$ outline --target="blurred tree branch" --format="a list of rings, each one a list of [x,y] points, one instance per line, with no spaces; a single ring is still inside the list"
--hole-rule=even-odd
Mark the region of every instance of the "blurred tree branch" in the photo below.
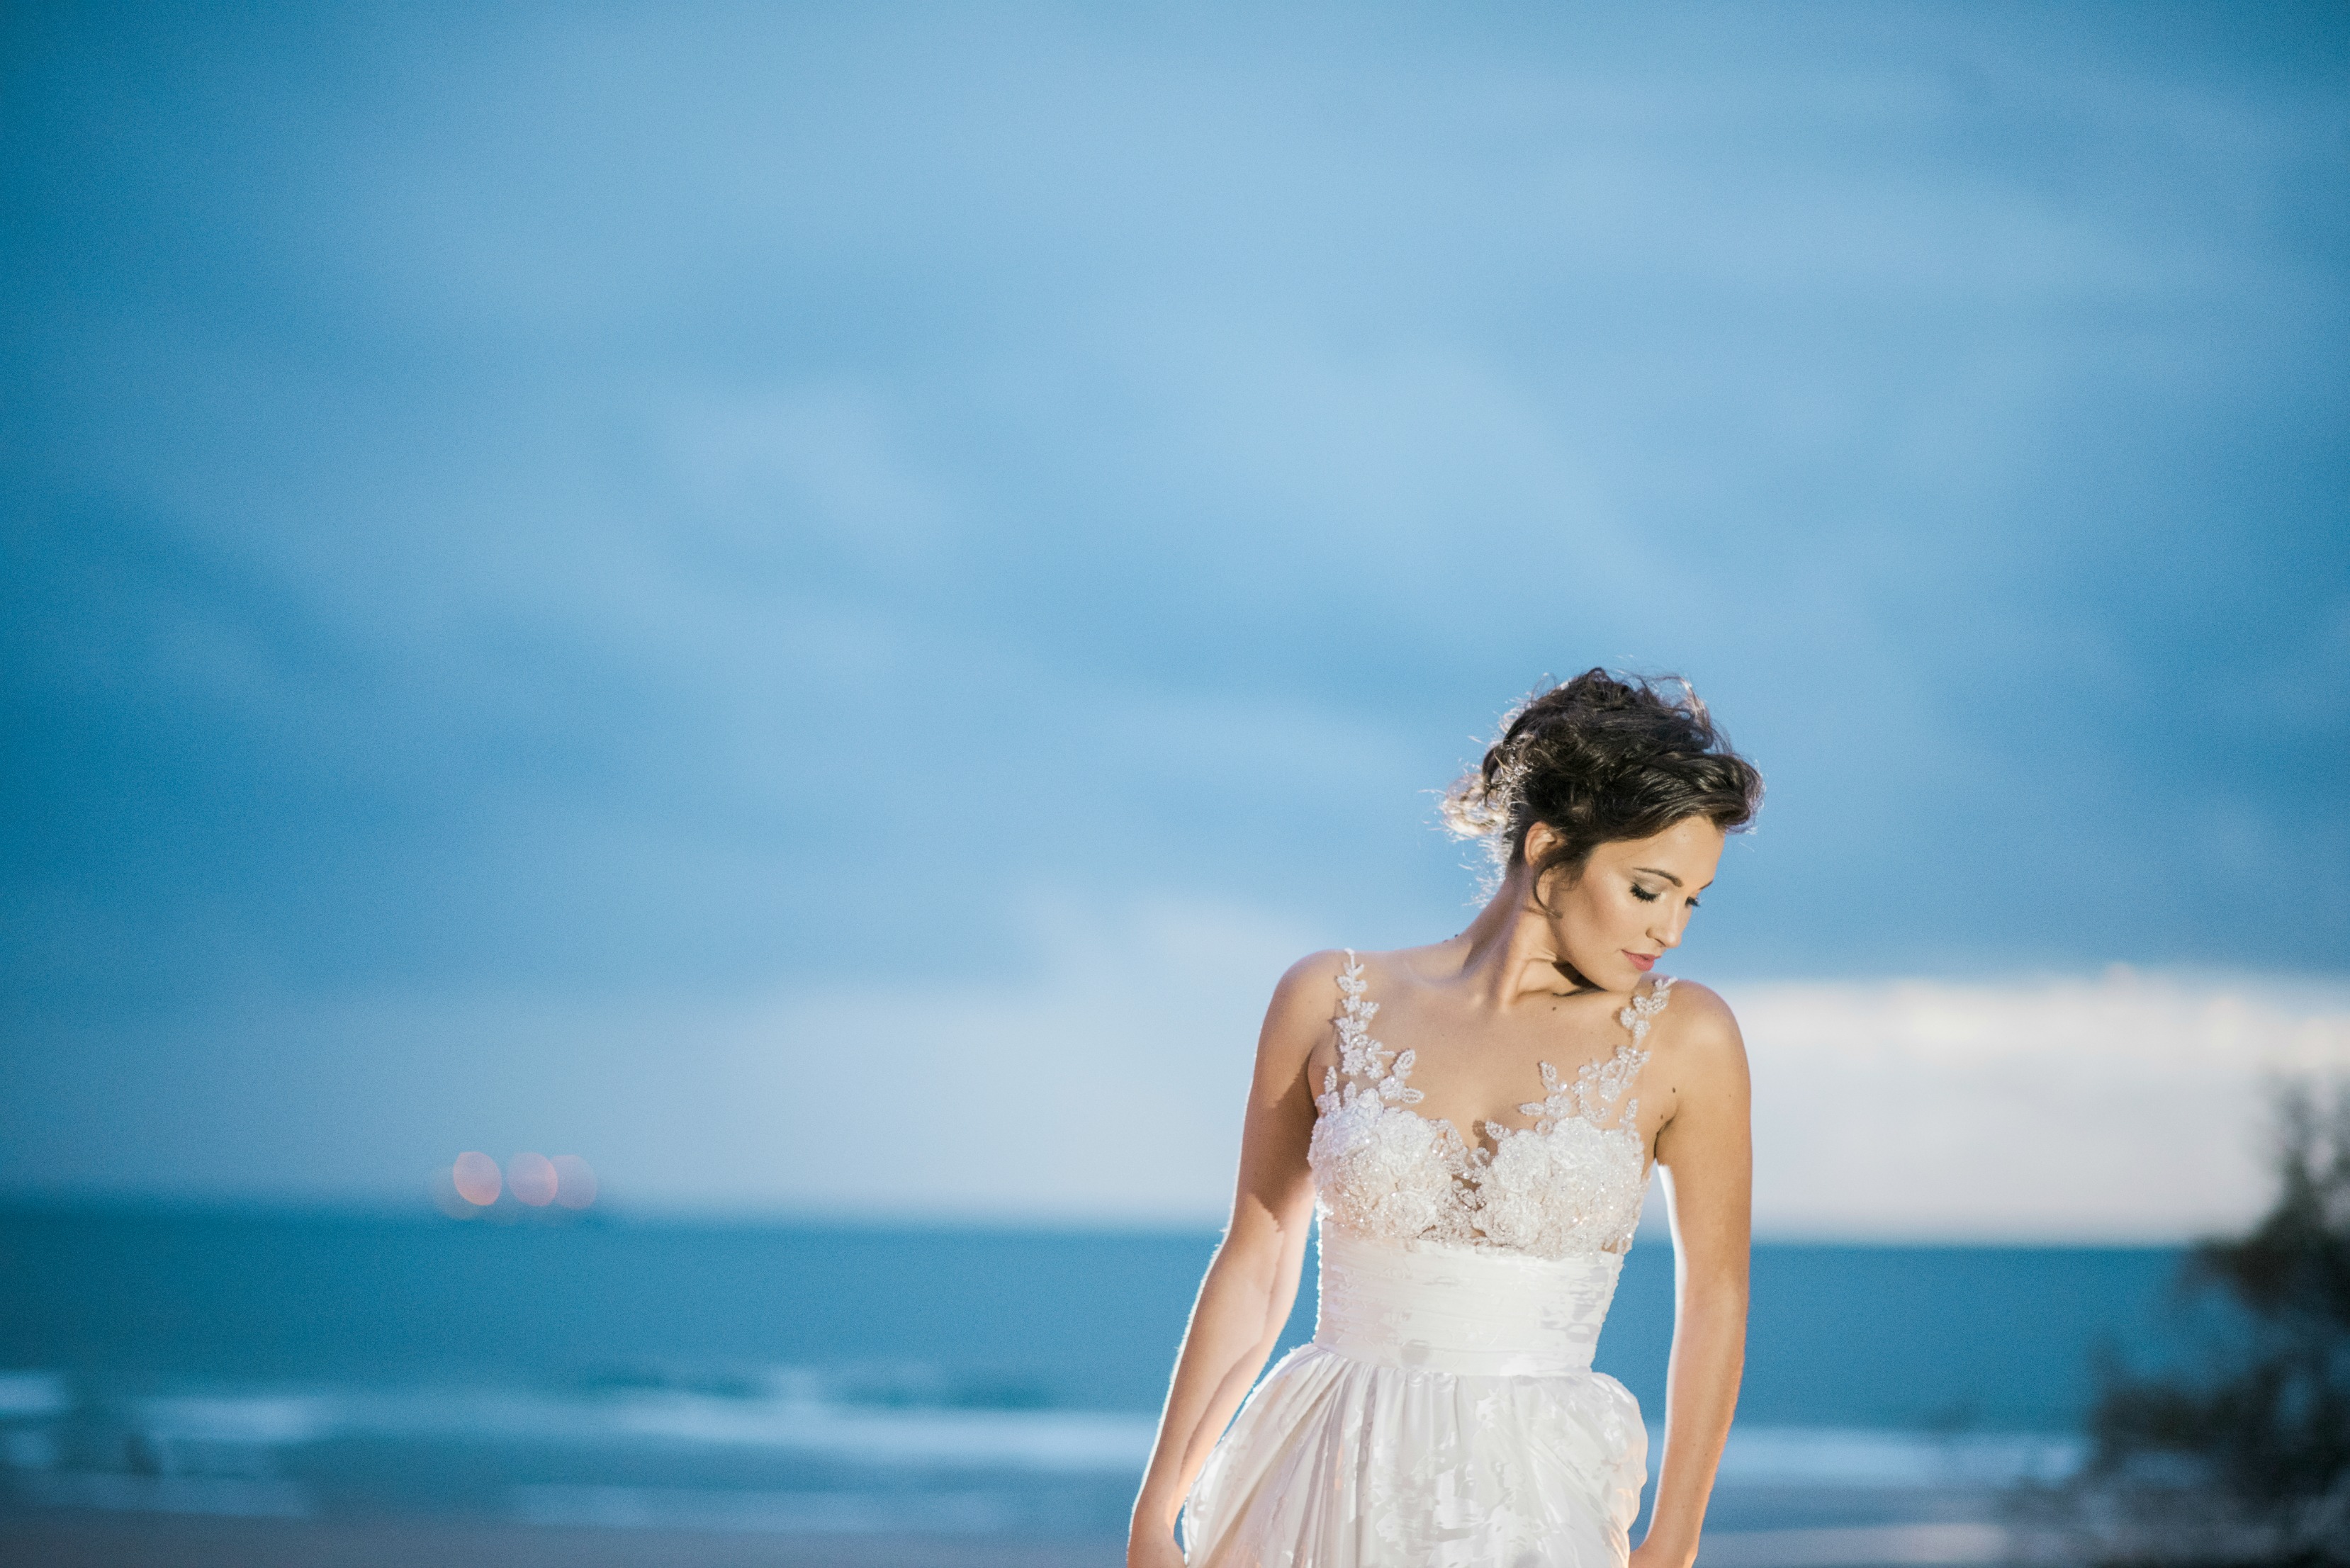
[[[2276,1202],[2245,1236],[2200,1243],[2183,1263],[2178,1285],[2189,1300],[2217,1295],[2240,1310],[2241,1331],[2201,1373],[2140,1376],[2109,1365],[2089,1423],[2093,1457],[2067,1497],[2094,1558],[2106,1563],[2237,1564],[2302,1568],[2350,1563],[2350,1082],[2290,1085],[2278,1096]]]

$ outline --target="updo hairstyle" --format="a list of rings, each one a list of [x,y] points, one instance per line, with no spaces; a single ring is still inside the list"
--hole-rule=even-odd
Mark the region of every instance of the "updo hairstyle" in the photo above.
[[[1672,676],[1655,683],[1638,677],[1617,678],[1596,667],[1540,695],[1510,714],[1480,765],[1451,785],[1441,805],[1446,826],[1458,837],[1484,840],[1500,874],[1524,862],[1527,835],[1535,823],[1546,823],[1562,836],[1531,869],[1536,900],[1551,873],[1564,870],[1572,884],[1599,844],[1650,836],[1690,816],[1705,816],[1726,834],[1746,828],[1761,805],[1763,784],[1758,770],[1731,747],[1688,682]]]

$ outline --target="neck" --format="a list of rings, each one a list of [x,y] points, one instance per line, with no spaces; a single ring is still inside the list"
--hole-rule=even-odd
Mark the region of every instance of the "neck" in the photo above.
[[[1502,1009],[1530,997],[1555,995],[1574,986],[1558,964],[1563,957],[1555,938],[1553,921],[1534,900],[1532,883],[1525,866],[1514,867],[1470,926],[1454,941],[1461,959],[1459,976],[1481,1002]]]

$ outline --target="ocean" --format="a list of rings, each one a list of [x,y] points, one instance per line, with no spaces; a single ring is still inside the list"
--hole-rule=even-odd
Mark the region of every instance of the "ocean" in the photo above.
[[[1215,1241],[1212,1232],[660,1222],[594,1216],[510,1224],[373,1215],[18,1206],[0,1213],[0,1508],[173,1517],[494,1520],[528,1526],[806,1538],[874,1535],[1108,1542],[1119,1536],[1190,1299]],[[2160,1248],[1762,1245],[1755,1249],[1748,1370],[1716,1520],[1754,1531],[1893,1527],[1922,1508],[1933,1529],[1975,1528],[1952,1501],[2068,1473],[2101,1355],[2147,1362],[2187,1354],[2197,1331],[2169,1303],[2177,1251]],[[1629,1256],[1597,1361],[1638,1395],[1659,1437],[1673,1288],[1669,1249],[1643,1244]],[[1311,1261],[1284,1347],[1311,1335]]]

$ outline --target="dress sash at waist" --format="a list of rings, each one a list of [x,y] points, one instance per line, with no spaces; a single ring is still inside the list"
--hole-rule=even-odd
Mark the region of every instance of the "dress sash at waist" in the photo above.
[[[1314,1343],[1336,1353],[1375,1365],[1470,1376],[1562,1376],[1588,1370],[1621,1267],[1620,1255],[1602,1251],[1557,1261],[1500,1250],[1368,1239],[1326,1224],[1320,1237],[1320,1301]]]

